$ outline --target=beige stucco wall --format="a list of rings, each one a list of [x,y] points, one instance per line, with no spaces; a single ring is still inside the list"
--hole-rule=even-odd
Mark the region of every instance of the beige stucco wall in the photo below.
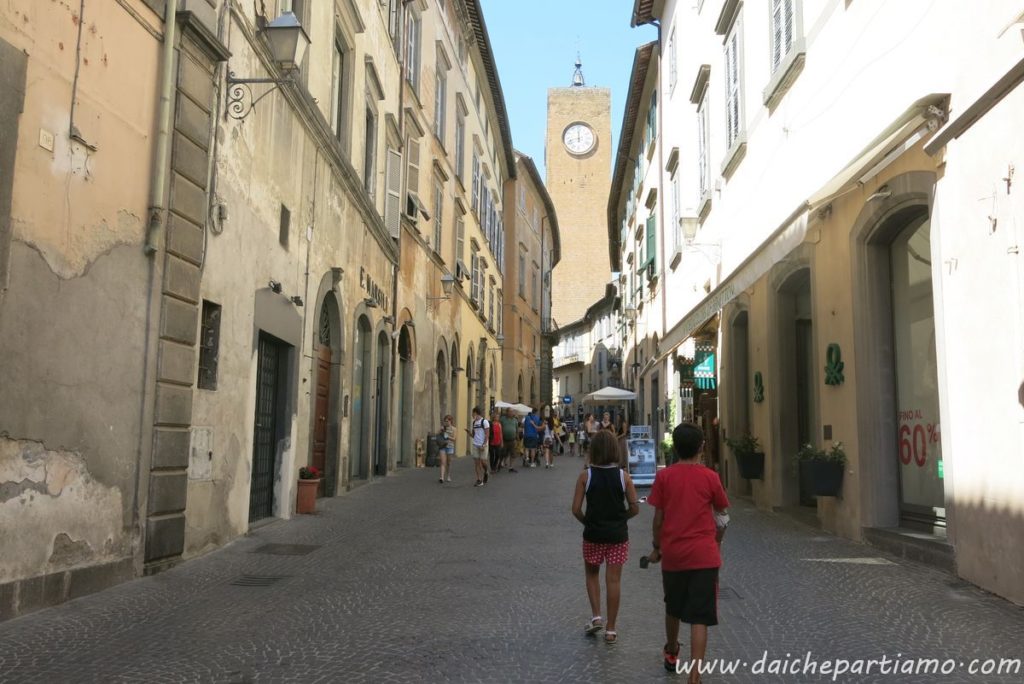
[[[137,484],[150,264],[142,250],[151,165],[152,127],[159,42],[117,3],[89,3],[83,22],[76,5],[23,0],[0,7],[0,38],[27,55],[26,94],[19,121],[14,176],[8,288],[0,296],[0,463],[0,583],[85,567],[124,562],[130,563],[138,535],[134,506]],[[74,125],[84,142],[69,138],[72,92],[75,100]],[[147,20],[158,20],[140,1],[127,3]],[[79,31],[81,36],[79,73],[73,86]],[[52,151],[41,146],[40,139],[52,136]]]

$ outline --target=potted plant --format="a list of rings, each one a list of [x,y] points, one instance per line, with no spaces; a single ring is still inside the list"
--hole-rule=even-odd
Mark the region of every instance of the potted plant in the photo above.
[[[321,477],[321,473],[319,469],[314,466],[304,466],[299,468],[299,475],[296,506],[296,514],[308,514],[315,513],[316,507],[316,499]]]
[[[764,454],[757,438],[748,433],[744,433],[740,437],[734,438],[725,437],[725,441],[735,455],[741,477],[748,479],[763,479],[764,465]]]
[[[673,442],[670,434],[666,433],[666,434],[660,444],[660,464],[665,466],[670,465],[674,462],[673,447]]]
[[[831,447],[827,450],[815,447],[810,444],[805,444],[797,453],[795,459],[798,467],[801,484],[801,489],[814,496],[837,496],[841,488],[846,461],[846,455],[841,442],[833,442]]]

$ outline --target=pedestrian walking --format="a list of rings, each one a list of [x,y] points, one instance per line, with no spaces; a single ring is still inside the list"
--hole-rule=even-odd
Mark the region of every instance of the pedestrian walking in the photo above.
[[[627,520],[639,513],[636,490],[630,477],[618,464],[618,449],[615,437],[606,431],[595,435],[590,454],[591,464],[578,476],[571,510],[574,517],[584,525],[582,550],[585,569],[585,584],[592,615],[585,628],[586,635],[594,635],[604,627],[606,644],[614,644],[617,639],[616,621],[620,602],[622,569],[628,558],[629,545]],[[603,563],[606,567],[605,572],[607,623],[602,622],[601,605],[600,568]]]
[[[524,421],[524,444],[526,451],[526,461],[523,466],[532,468],[536,467],[536,454],[537,450],[540,445],[540,431],[541,421],[532,409],[526,417]]]
[[[648,501],[656,509],[653,524],[653,550],[646,558],[651,562],[662,561],[662,577],[664,594],[666,643],[663,650],[664,668],[677,673],[680,652],[679,637],[680,621],[690,624],[690,684],[698,684],[700,680],[699,666],[705,659],[709,627],[717,624],[717,599],[718,575],[721,564],[720,543],[728,521],[727,509],[729,504],[718,474],[698,461],[705,442],[701,429],[692,423],[682,423],[673,430],[673,447],[676,463],[657,472]]]
[[[553,452],[555,448],[555,434],[550,420],[541,419],[541,425],[540,432],[542,436],[542,451],[545,465],[545,469],[550,469],[552,465]]]
[[[490,470],[492,474],[499,472],[504,449],[503,430],[500,420],[499,411],[493,408],[489,424],[490,424],[489,437],[489,458]]]
[[[475,487],[484,486],[488,481],[488,433],[490,426],[489,421],[484,418],[479,407],[473,407],[471,428],[465,429],[472,441],[471,450],[476,478]]]
[[[511,474],[517,472],[513,466],[516,453],[515,447],[519,429],[518,421],[512,413],[510,409],[505,409],[502,414],[499,420],[501,425],[503,441],[503,462]]]
[[[455,444],[456,432],[453,415],[446,415],[443,420],[442,434],[444,441],[444,445],[439,454],[440,462],[440,474],[439,483],[451,482],[451,468],[455,452]]]
[[[573,457],[577,456],[577,442],[578,432],[576,428],[573,428],[568,431],[567,439],[569,448],[569,455]]]
[[[618,417],[615,432],[619,447],[620,459],[620,465],[625,468],[628,468],[628,451],[627,440],[629,439],[630,427],[628,421],[624,415],[620,414]]]
[[[603,414],[599,429],[614,432],[614,429],[612,421],[610,412],[605,411]]]

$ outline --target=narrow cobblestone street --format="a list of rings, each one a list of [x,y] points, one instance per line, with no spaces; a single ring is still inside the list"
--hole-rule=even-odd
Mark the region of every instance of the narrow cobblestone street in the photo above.
[[[577,459],[561,458],[556,469],[496,475],[485,488],[473,488],[469,460],[458,460],[454,485],[438,485],[434,469],[405,471],[336,499],[321,500],[319,514],[268,525],[225,548],[166,572],[0,625],[0,682],[16,682],[479,681],[658,681],[665,678],[660,661],[662,620],[659,571],[639,569],[636,561],[647,548],[651,511],[646,505],[631,525],[634,548],[624,576],[619,643],[611,646],[581,634],[588,613],[579,556],[580,529],[568,512]],[[832,677],[750,674],[760,657],[839,658],[952,658],[958,666],[951,676],[841,676],[838,681],[949,682],[1021,682],[1022,676],[967,675],[968,664],[974,659],[1024,657],[1024,611],[931,569],[910,564],[734,501],[733,520],[725,545],[719,625],[711,634],[710,655],[745,662],[736,676],[704,678],[706,682],[828,681]],[[266,554],[268,544],[309,545],[304,555]],[[244,575],[255,585],[271,581],[267,586],[237,586]]]

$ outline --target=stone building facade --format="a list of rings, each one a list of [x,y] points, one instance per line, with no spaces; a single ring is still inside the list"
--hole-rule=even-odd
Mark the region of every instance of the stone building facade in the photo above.
[[[611,89],[586,86],[581,67],[577,62],[577,70],[570,88],[549,88],[545,145],[546,184],[561,225],[562,240],[566,255],[554,272],[552,317],[557,325],[567,325],[583,317],[587,309],[602,297],[610,276],[608,255],[603,240],[594,238],[603,233],[613,151],[610,119]]]
[[[501,87],[478,1],[339,0],[335,2],[202,0],[127,0],[83,3],[84,12],[56,3],[17,2],[0,10],[0,348],[0,569],[0,618],[17,615],[178,563],[236,538],[264,520],[293,515],[298,467],[311,464],[321,470],[320,496],[332,496],[415,463],[415,443],[436,426],[440,407],[466,415],[471,401],[485,404],[499,393],[504,183],[516,173]],[[272,54],[267,24],[294,16],[309,44],[295,70]],[[457,281],[450,296],[443,295],[442,275]],[[452,394],[442,394],[440,362]]]
[[[662,195],[678,196],[679,221],[661,221],[661,242],[680,244],[681,310],[668,307],[663,326],[646,337],[656,363],[713,383],[715,419],[704,425],[710,439],[749,433],[760,439],[765,455],[762,476],[743,480],[732,455],[722,450],[714,463],[735,495],[750,496],[758,506],[797,515],[829,531],[944,567],[987,590],[1024,603],[1022,483],[1013,464],[1024,450],[1021,355],[1024,314],[1021,301],[997,294],[1018,291],[1024,278],[1017,235],[1004,229],[1024,216],[1013,178],[1024,148],[1013,131],[1024,110],[1021,12],[998,2],[925,6],[904,2],[821,3],[781,0],[763,8],[731,0],[696,2],[635,0],[633,25],[659,22],[657,135],[667,163],[659,168]],[[838,496],[823,495],[791,465],[802,444],[827,450],[839,442],[847,455]],[[687,345],[705,350],[698,367],[679,362]],[[867,33],[887,49],[880,52],[858,40]],[[912,88],[898,74],[914,73]],[[622,217],[609,218],[610,235]]]
[[[532,158],[516,152],[517,173],[515,179],[506,183],[505,216],[507,250],[504,269],[506,286],[503,367],[504,400],[510,403],[523,403],[535,408],[549,402],[551,397],[550,346],[552,291],[552,269],[556,267],[561,257],[559,225],[554,207]]]

